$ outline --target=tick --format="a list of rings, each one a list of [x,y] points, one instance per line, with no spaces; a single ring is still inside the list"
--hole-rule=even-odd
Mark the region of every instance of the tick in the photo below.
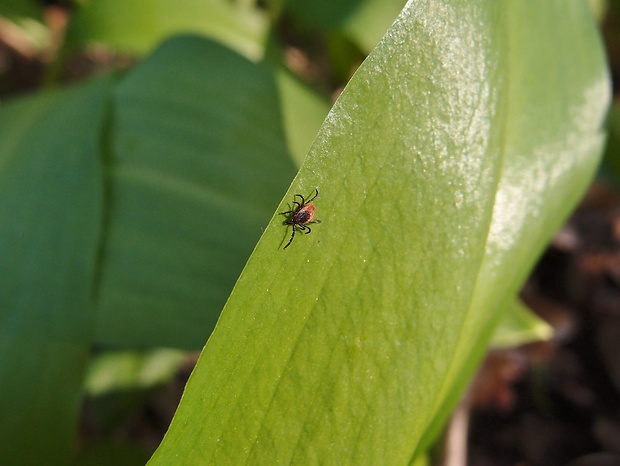
[[[285,249],[291,244],[298,229],[305,232],[305,234],[309,234],[312,231],[308,224],[317,224],[322,222],[319,220],[314,220],[315,210],[315,206],[311,203],[318,195],[318,189],[315,188],[316,193],[311,198],[307,200],[300,194],[295,194],[293,202],[295,209],[279,213],[282,215],[290,215],[283,223],[285,225],[292,225],[292,234],[288,242],[283,249]],[[301,202],[295,201],[298,196],[301,200]]]

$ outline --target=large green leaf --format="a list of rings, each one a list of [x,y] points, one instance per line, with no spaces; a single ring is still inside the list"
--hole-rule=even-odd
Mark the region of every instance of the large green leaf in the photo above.
[[[287,149],[279,100],[277,74],[265,64],[256,65],[216,43],[194,37],[185,37],[170,41],[125,77],[115,90],[112,122],[109,128],[109,201],[103,254],[96,335],[98,342],[123,346],[170,346],[180,348],[199,348],[203,346],[240,272],[268,221],[272,208],[278,202],[295,173],[295,166]]]
[[[286,146],[290,146],[299,159],[319,118],[321,105],[288,77],[264,65],[255,65],[231,51],[209,41],[187,37],[174,40],[120,80],[113,93],[103,96],[110,84],[97,84],[79,91],[46,95],[2,108],[0,145],[5,162],[0,169],[0,191],[3,201],[1,243],[5,278],[2,293],[0,370],[4,380],[14,381],[3,385],[3,412],[7,413],[0,428],[9,447],[7,457],[24,456],[24,464],[42,463],[32,459],[38,455],[50,464],[66,460],[77,415],[81,380],[91,342],[130,346],[170,346],[195,349],[203,346],[233,285],[275,206],[296,171]],[[77,165],[77,154],[89,157],[101,178],[101,163],[106,164],[105,205],[102,215],[101,180]],[[293,101],[314,105],[301,128],[300,108]],[[95,294],[98,302],[96,318],[82,300]],[[103,98],[112,96],[107,121],[103,124]],[[50,286],[58,293],[72,289],[76,296],[46,294]],[[95,251],[99,251],[96,281],[92,268]],[[102,234],[100,249],[87,234]],[[87,205],[95,189],[98,195],[96,206]],[[64,325],[67,342],[56,336]],[[80,223],[69,222],[73,215],[82,219]],[[75,271],[72,266],[92,267]],[[54,246],[64,238],[63,247]]]
[[[492,348],[501,348],[512,347],[536,341],[548,341],[553,335],[553,327],[539,317],[531,310],[520,301],[512,301],[504,313],[498,325],[495,330],[491,344]]]
[[[68,42],[73,45],[102,43],[113,47],[124,53],[143,54],[154,48],[156,44],[173,35],[185,33],[199,33],[224,43],[250,58],[257,59],[262,56],[267,27],[266,16],[251,2],[232,2],[225,0],[179,0],[172,2],[165,0],[93,0],[79,7],[70,24],[68,35]]]
[[[486,346],[501,309],[513,296],[539,251],[584,190],[597,163],[602,140],[600,125],[609,96],[607,76],[596,32],[586,6],[581,1],[451,1],[439,2],[410,1],[392,28],[356,74],[330,113],[289,193],[277,211],[283,211],[295,192],[307,195],[318,185],[317,217],[323,221],[308,235],[299,235],[287,251],[281,249],[290,232],[275,215],[240,278],[203,353],[171,427],[150,464],[405,464],[426,448],[450,410]]]
[[[93,304],[96,254],[100,237],[103,197],[99,136],[110,83],[105,79],[71,91],[46,94],[3,107],[0,111],[0,266],[3,275],[0,284],[0,397],[2,415],[0,419],[0,454],[3,463],[12,465],[67,464],[72,450],[81,392],[82,379],[94,331],[94,308]]]
[[[5,0],[0,7],[0,16],[8,18],[12,20],[17,20],[25,18],[29,18],[38,20],[42,20],[43,16],[43,7],[33,0]]]
[[[303,0],[286,0],[287,9],[303,22],[308,23],[317,28],[340,30],[350,37],[361,49],[367,52],[373,49],[388,28],[394,21],[405,4],[405,0],[343,0],[336,2],[329,0],[317,0],[310,2]]]

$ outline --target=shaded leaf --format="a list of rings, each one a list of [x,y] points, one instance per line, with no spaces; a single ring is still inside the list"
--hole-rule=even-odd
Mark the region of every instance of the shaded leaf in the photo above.
[[[0,16],[3,16],[13,20],[20,20],[26,18],[30,18],[34,20],[42,21],[43,13],[43,8],[39,3],[34,0],[4,0],[0,6]]]
[[[170,349],[155,349],[147,351],[106,351],[94,357],[91,362],[85,382],[85,391],[92,396],[97,396],[116,391],[142,389],[148,388],[168,382],[178,369],[181,364],[186,358],[186,352]]]
[[[41,50],[45,47],[49,45],[50,37],[49,31],[43,20],[44,12],[43,6],[34,0],[4,0],[0,5],[0,26],[3,32],[2,38],[9,46],[18,51],[25,56],[33,56],[37,50]]]
[[[505,312],[494,333],[491,343],[492,348],[499,348],[512,347],[540,340],[547,341],[553,336],[553,329],[550,325],[535,314],[520,301],[513,301],[509,307]]]
[[[113,121],[110,128],[109,185],[109,208],[104,251],[96,337],[99,343],[123,346],[160,346],[195,349],[203,346],[239,274],[268,220],[271,212],[294,175],[295,167],[287,151],[275,74],[266,64],[256,65],[216,43],[195,37],[173,39],[128,74],[115,91]]]
[[[303,22],[310,24],[315,28],[327,30],[337,30],[342,31],[346,34],[363,50],[367,53],[373,49],[396,18],[405,4],[405,0],[351,0],[335,2],[328,0],[317,0],[310,2],[302,0],[287,0],[287,9]]]
[[[613,104],[611,108],[608,117],[607,125],[609,133],[605,153],[603,169],[602,173],[604,177],[610,180],[617,185],[620,185],[620,106],[617,104]]]
[[[329,104],[289,73],[280,69],[277,73],[277,80],[279,91],[279,98],[281,105],[285,132],[289,150],[297,166],[301,165],[304,160],[317,132],[329,110]]]
[[[174,2],[163,0],[96,0],[79,7],[71,22],[68,34],[68,42],[74,46],[83,44],[96,43],[106,44],[122,52],[132,54],[143,54],[149,52],[159,43],[173,35],[192,33],[199,33],[228,45],[247,57],[258,59],[262,56],[267,24],[265,16],[250,2],[231,2],[224,0],[182,0]]]
[[[0,420],[0,448],[3,463],[14,465],[67,464],[72,450],[84,372],[94,331],[94,308],[93,304],[96,254],[99,245],[102,214],[102,175],[99,138],[110,81],[105,79],[68,91],[44,94],[5,106],[0,109],[0,266],[3,278],[0,284],[0,398],[3,414]]]

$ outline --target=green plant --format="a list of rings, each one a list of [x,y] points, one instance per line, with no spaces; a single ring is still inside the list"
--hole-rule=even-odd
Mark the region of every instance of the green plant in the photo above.
[[[322,125],[296,177],[297,166],[322,117],[323,104],[272,61],[252,62],[212,40],[185,36],[168,41],[126,74],[110,74],[70,90],[45,92],[0,107],[0,248],[5,279],[1,286],[0,398],[5,404],[0,440],[13,464],[61,464],[68,460],[90,346],[200,348],[209,338],[166,437],[150,464],[403,464],[423,456],[441,428],[485,350],[504,309],[513,307],[517,292],[541,249],[578,201],[598,165],[603,139],[601,124],[609,98],[608,79],[596,29],[584,1],[411,1],[348,84]],[[297,192],[306,195],[317,186],[322,194],[315,202],[322,223],[283,251],[289,232],[278,215]],[[376,2],[357,2],[333,26],[363,49],[373,38],[360,36]],[[107,15],[89,13],[88,6],[79,11],[69,31],[69,44],[80,45]],[[256,59],[260,31],[236,41],[207,28],[203,31]],[[128,40],[140,51],[147,50],[151,32]],[[89,7],[118,11],[124,6],[111,0]],[[250,24],[267,24],[266,16],[253,9],[243,17],[259,18]],[[123,49],[122,34],[107,41]],[[305,1],[289,5],[298,14]]]

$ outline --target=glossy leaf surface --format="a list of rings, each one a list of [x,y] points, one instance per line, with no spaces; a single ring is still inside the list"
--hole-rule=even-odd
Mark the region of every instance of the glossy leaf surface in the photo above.
[[[608,81],[596,31],[585,4],[578,1],[525,2],[455,1],[448,2],[410,1],[398,20],[356,74],[330,113],[279,212],[299,193],[307,196],[317,186],[321,194],[315,202],[320,225],[313,225],[311,235],[298,235],[289,249],[281,251],[290,234],[276,215],[244,270],[193,375],[169,433],[150,464],[168,464],[172,461],[205,464],[406,464],[429,447],[485,349],[504,302],[511,300],[538,254],[584,190],[598,162],[602,142],[601,123],[609,97]]]

